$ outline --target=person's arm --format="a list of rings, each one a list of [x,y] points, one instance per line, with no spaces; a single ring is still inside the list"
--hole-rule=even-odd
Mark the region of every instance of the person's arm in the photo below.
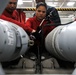
[[[59,14],[56,8],[53,7],[53,9],[55,9],[53,13],[53,21],[55,21],[55,23],[60,23],[61,25],[61,21],[59,15]]]
[[[21,27],[25,30],[25,24],[21,23],[17,21],[7,17],[3,15],[1,15],[0,18],[1,19],[14,23]]]
[[[25,24],[26,28],[24,29],[29,33],[33,33],[37,31],[33,29],[32,26],[32,21],[33,21],[30,17],[26,22]]]
[[[46,16],[49,16],[47,15],[51,14],[49,18],[49,20],[54,21],[52,22],[57,23],[61,24],[61,22],[58,11],[57,10],[55,7],[47,6],[48,7]]]
[[[24,23],[25,25],[26,19],[26,15],[21,9],[17,9],[13,12],[13,16],[15,19],[16,20],[21,23]]]

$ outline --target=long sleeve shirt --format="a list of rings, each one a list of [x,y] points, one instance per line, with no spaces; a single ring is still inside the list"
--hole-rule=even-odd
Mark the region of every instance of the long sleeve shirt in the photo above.
[[[25,24],[20,22],[14,18],[16,17],[13,16],[13,14],[10,14],[6,11],[5,10],[2,14],[1,16],[0,14],[0,18],[4,20],[9,21],[16,24],[21,27],[25,30]]]
[[[14,19],[21,23],[24,23],[25,24],[26,19],[26,15],[22,10],[18,9],[19,10],[15,10],[13,13],[13,15]]]
[[[8,13],[5,9],[4,12],[1,14],[9,18],[11,18],[21,23],[25,23],[26,19],[26,16],[24,12],[20,10],[18,11],[19,10],[14,10],[13,13]]]
[[[25,30],[29,33],[31,33],[33,29],[36,30],[37,30],[38,27],[42,21],[37,20],[36,15],[35,17],[29,18],[26,22],[25,26],[26,26]],[[55,26],[51,25],[53,26],[48,26],[44,27],[43,32],[44,30],[44,34],[46,34],[56,27],[57,26]],[[47,21],[44,21],[41,26],[42,26],[46,25]],[[53,22],[49,23],[52,24],[53,24]]]

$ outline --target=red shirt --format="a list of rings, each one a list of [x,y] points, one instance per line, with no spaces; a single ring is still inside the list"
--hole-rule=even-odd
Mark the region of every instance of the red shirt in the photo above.
[[[13,15],[14,19],[18,21],[18,22],[25,23],[26,19],[26,15],[25,14],[22,10],[18,9],[19,10],[15,10],[13,13]]]
[[[41,21],[37,20],[36,15],[35,17],[29,18],[26,22],[25,26],[26,26],[25,30],[29,33],[31,33],[33,29],[36,30],[38,29],[36,28],[40,25]],[[55,28],[55,26],[46,26],[45,28],[44,26],[43,32],[44,30],[44,34],[46,34],[50,32],[51,30]],[[42,26],[46,25],[47,21],[44,21],[42,24]],[[53,22],[50,23],[53,24]]]
[[[11,18],[21,23],[25,23],[26,19],[26,16],[24,12],[20,10],[14,10],[12,14],[8,13],[5,9],[4,12],[1,14],[9,18]]]
[[[14,14],[10,14],[6,11],[5,10],[2,14],[1,16],[0,14],[0,18],[4,20],[6,20],[14,23],[21,27],[25,30],[25,24],[20,22],[16,20],[15,16],[12,15]]]

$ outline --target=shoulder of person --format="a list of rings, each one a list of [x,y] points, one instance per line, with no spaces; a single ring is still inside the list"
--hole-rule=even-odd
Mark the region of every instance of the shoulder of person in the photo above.
[[[35,21],[36,18],[35,17],[31,17],[26,20],[28,21]]]
[[[53,11],[51,10],[56,10],[56,8],[51,6],[47,6],[47,10]]]

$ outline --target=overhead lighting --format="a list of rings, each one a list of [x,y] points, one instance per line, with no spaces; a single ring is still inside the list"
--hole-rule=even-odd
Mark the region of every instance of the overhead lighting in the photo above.
[[[72,6],[76,3],[74,2],[69,2],[68,1],[67,6]]]
[[[59,3],[57,2],[52,2],[56,5]]]
[[[23,4],[23,1],[22,0],[18,0],[18,3],[16,4],[21,5]]]
[[[67,17],[71,18],[75,16],[74,15],[70,15]]]
[[[25,2],[33,2],[31,1],[22,1]]]
[[[51,2],[47,2],[46,1],[47,5],[51,6],[56,7],[57,3]]]

